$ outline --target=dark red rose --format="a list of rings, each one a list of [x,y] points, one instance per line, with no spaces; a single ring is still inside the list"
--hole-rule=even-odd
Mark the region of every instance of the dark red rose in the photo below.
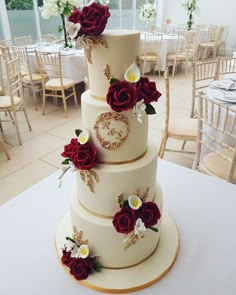
[[[66,265],[66,266],[70,266],[69,265],[73,259],[72,257],[71,259],[71,252],[66,252],[66,250],[63,250],[62,252],[63,254],[61,258],[62,263]]]
[[[70,273],[78,280],[82,280],[86,279],[89,275],[93,273],[93,268],[91,263],[89,260],[89,259],[76,258],[72,260],[69,266],[70,268]]]
[[[79,31],[79,36],[84,35],[82,34],[89,36],[97,36],[101,34],[104,30],[106,26],[108,18],[110,17],[110,14],[107,6],[106,5],[102,5],[95,2],[94,2],[90,5],[82,7],[82,11],[79,11],[75,8],[68,20],[74,23],[80,23],[81,27]]]
[[[139,81],[138,81],[136,85],[137,89],[137,93],[138,101],[139,101],[142,99],[144,99],[144,103],[147,104],[151,103],[152,102],[157,102],[161,94],[156,88],[156,83],[154,82],[150,82],[148,78],[141,77]]]
[[[64,147],[64,151],[61,155],[64,157],[69,157],[72,162],[76,168],[84,170],[88,170],[92,168],[97,162],[97,150],[92,144],[88,142],[84,144],[80,144],[76,138],[72,139],[70,144]]]
[[[126,81],[121,81],[111,84],[109,88],[106,99],[112,110],[116,112],[120,112],[129,110],[133,108],[137,101],[137,97],[136,88],[131,84]]]
[[[132,231],[134,228],[136,221],[134,210],[128,207],[125,207],[115,214],[112,221],[115,228],[117,232],[126,234]]]
[[[137,217],[140,217],[144,223],[146,228],[153,226],[157,223],[161,216],[160,210],[159,209],[157,205],[153,202],[144,202],[142,205],[136,212]]]

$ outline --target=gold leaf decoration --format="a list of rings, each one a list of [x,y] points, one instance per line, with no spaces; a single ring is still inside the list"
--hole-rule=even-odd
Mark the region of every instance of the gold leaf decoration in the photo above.
[[[97,174],[94,170],[90,169],[91,170],[80,170],[80,176],[82,180],[83,181],[85,182],[88,187],[89,187],[90,191],[94,193],[95,182],[96,183],[100,182],[99,181],[99,178]]]
[[[94,46],[99,44],[105,47],[106,48],[108,48],[106,41],[100,36],[96,36],[98,37],[86,37],[86,44],[84,49],[89,63],[92,64],[92,60],[91,53],[92,49]]]
[[[111,78],[109,65],[107,64],[106,64],[103,71],[105,76],[106,76],[106,77],[109,82]]]
[[[79,231],[79,233],[74,225],[73,227],[73,234],[72,236],[74,240],[77,243],[75,244],[82,245],[87,245],[89,241],[86,239],[87,240],[82,240],[83,231]]]
[[[121,194],[117,196],[117,201],[120,207],[122,207],[123,198],[123,194]]]
[[[139,236],[134,234],[129,238],[129,240],[125,247],[124,246],[124,250],[128,249],[129,247],[133,245],[139,240]]]

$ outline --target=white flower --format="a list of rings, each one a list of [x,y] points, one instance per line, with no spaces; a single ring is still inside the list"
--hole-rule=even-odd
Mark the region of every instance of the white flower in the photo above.
[[[135,235],[137,235],[142,238],[145,235],[146,229],[145,225],[141,219],[142,218],[138,218],[136,221],[136,223],[134,229]]]
[[[80,29],[81,25],[79,23],[75,24],[71,22],[68,21],[66,24],[66,31],[70,38],[73,39],[76,37]]]
[[[46,19],[50,17],[51,16],[56,16],[60,15],[69,16],[68,12],[72,11],[74,6],[76,7],[80,7],[80,0],[44,0],[43,2],[43,6],[41,10],[42,17]]]
[[[138,82],[141,76],[140,70],[139,69],[136,63],[133,63],[126,71],[124,76],[125,80],[131,83],[133,83]]]
[[[133,112],[137,119],[139,123],[142,123],[142,115],[143,117],[146,113],[146,104],[145,106],[144,101],[143,99],[139,101],[135,104],[135,105],[132,110],[133,110]]]
[[[68,240],[66,244],[65,243],[65,248],[66,252],[71,252],[74,248],[75,247],[76,247],[75,243],[74,243],[69,240]]]
[[[156,9],[155,4],[147,3],[145,4],[143,4],[140,9],[139,14],[140,19],[146,21],[152,21],[156,18],[157,14],[157,10]]]
[[[88,257],[89,253],[89,249],[88,245],[81,245],[78,250],[79,254],[79,257],[84,259]]]
[[[84,144],[88,142],[89,138],[89,133],[88,129],[86,129],[80,133],[78,138],[78,142],[83,145]]]
[[[62,172],[64,173],[68,170],[70,169],[72,173],[73,172],[76,170],[76,169],[73,163],[70,161],[69,164],[62,164],[61,167]]]
[[[136,195],[130,195],[128,198],[128,202],[130,207],[135,210],[137,210],[141,207],[142,203],[142,200]]]

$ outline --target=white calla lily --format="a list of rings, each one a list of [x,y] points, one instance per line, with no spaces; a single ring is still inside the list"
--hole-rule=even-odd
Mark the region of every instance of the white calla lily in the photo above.
[[[78,138],[78,142],[81,144],[83,144],[87,143],[87,142],[89,139],[89,131],[86,129],[80,133]]]
[[[125,80],[131,83],[135,83],[138,82],[141,76],[140,70],[139,69],[136,63],[133,63],[126,71],[124,76]]]
[[[142,203],[142,200],[136,195],[130,195],[128,198],[128,202],[130,207],[135,210],[137,210],[141,207]]]
[[[79,23],[75,24],[72,22],[68,21],[66,24],[66,31],[70,38],[72,39],[76,38],[77,35],[80,29],[81,25]]]
[[[134,229],[135,235],[138,235],[139,237],[143,237],[147,229],[146,229],[145,225],[141,219],[142,218],[138,218],[136,221],[136,223]]]
[[[79,254],[79,257],[84,259],[88,257],[89,253],[89,249],[88,245],[81,245],[78,250]]]

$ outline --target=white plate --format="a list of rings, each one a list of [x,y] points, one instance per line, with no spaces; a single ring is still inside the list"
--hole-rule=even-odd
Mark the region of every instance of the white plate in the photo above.
[[[236,74],[233,74],[228,77],[230,80],[231,80],[236,82]]]
[[[216,92],[218,93],[214,93],[213,97],[218,100],[230,103],[236,103],[236,92],[225,92],[227,93],[221,92]]]
[[[227,89],[230,86],[230,90],[236,90],[236,83],[234,83],[232,84],[232,81],[231,80],[216,80],[216,81],[214,81],[211,83],[211,86],[216,87],[221,89]],[[232,84],[231,87],[230,84]]]

